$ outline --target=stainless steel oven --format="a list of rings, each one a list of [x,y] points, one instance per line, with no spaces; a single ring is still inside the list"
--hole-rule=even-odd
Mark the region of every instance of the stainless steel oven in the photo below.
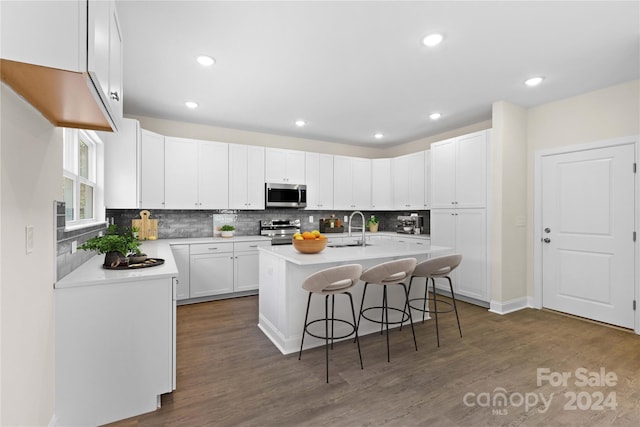
[[[274,219],[270,220],[262,220],[260,223],[260,234],[263,236],[270,237],[273,245],[291,244],[293,235],[298,232],[300,232],[300,219]]]

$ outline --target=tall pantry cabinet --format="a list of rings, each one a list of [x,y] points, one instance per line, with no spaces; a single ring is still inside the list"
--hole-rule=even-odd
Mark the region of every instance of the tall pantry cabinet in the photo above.
[[[490,302],[490,284],[488,278],[488,242],[487,201],[488,162],[490,138],[491,130],[486,130],[431,144],[431,209],[430,214],[431,244],[452,247],[456,253],[462,254],[462,261],[459,267],[452,273],[451,277],[456,294],[484,302]]]

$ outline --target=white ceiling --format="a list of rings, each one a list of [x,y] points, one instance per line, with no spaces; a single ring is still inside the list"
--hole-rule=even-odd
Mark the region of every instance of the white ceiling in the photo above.
[[[124,42],[124,115],[144,116],[365,146],[388,146],[414,140],[490,119],[492,102],[502,100],[529,107],[640,78],[640,1],[497,2],[301,1],[293,2],[151,1],[117,1]],[[442,44],[432,49],[421,45],[423,36],[438,31],[446,36]],[[214,56],[217,63],[205,69],[194,60],[200,54]],[[546,76],[542,84],[532,89],[523,85],[524,79],[536,75]],[[188,110],[183,103],[189,99],[200,103],[196,110]],[[434,111],[442,112],[442,119],[432,122],[427,116]],[[308,121],[307,127],[297,128],[294,123],[298,118]],[[378,141],[372,135],[380,131],[386,136]]]

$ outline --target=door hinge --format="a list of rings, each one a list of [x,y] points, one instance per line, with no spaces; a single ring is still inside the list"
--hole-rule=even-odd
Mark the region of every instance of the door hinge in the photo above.
[[[635,243],[636,239],[636,231],[634,231],[633,234],[633,240]]]
[[[635,312],[636,308],[636,300],[633,300],[633,309]]]
[[[634,161],[633,166],[633,173],[636,173],[637,171],[637,165]]]

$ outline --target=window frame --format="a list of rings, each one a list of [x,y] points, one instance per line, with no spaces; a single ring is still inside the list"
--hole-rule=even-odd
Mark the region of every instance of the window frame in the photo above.
[[[103,150],[102,141],[96,132],[83,130],[65,128],[64,133],[63,166],[63,199],[66,203],[64,191],[64,178],[70,179],[73,184],[73,218],[69,219],[65,216],[65,229],[69,230],[91,226],[104,222],[103,178],[102,173],[103,159]],[[92,206],[92,218],[79,218],[81,211],[81,185],[87,185],[93,189]],[[87,145],[88,151],[87,177],[80,176],[79,151],[81,141]]]

